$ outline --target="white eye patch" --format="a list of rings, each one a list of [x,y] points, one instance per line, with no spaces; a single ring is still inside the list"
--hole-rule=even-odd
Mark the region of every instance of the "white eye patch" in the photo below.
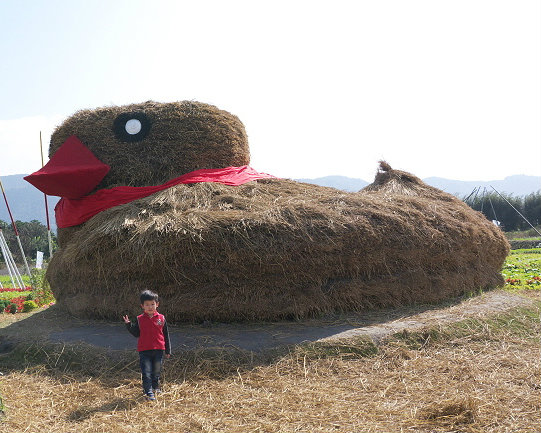
[[[133,135],[137,134],[141,131],[142,127],[142,126],[141,122],[137,119],[131,119],[127,121],[125,125],[125,129],[128,134]]]

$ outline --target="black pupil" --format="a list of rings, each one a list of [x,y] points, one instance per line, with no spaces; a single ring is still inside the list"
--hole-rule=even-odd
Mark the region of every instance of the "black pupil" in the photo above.
[[[113,131],[119,140],[125,142],[135,142],[144,139],[149,133],[151,126],[150,120],[144,112],[131,112],[129,113],[122,113],[118,115],[113,124]]]

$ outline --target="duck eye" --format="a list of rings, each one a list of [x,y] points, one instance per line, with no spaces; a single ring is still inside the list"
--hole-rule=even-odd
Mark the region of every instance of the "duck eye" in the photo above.
[[[117,138],[125,142],[134,142],[139,141],[146,137],[150,129],[151,123],[145,113],[139,112],[134,112],[130,113],[123,113],[117,116],[113,124],[113,130]]]

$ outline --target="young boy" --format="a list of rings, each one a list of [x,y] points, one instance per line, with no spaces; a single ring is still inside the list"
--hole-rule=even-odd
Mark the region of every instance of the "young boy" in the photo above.
[[[155,394],[160,393],[159,382],[163,361],[163,357],[169,358],[171,353],[169,336],[165,317],[156,311],[159,305],[158,299],[158,295],[148,290],[144,290],[140,296],[141,306],[145,313],[138,316],[136,324],[131,322],[127,315],[122,317],[130,333],[138,338],[138,342],[137,349],[139,353],[142,378],[142,382],[144,393],[147,399],[153,401],[155,400]]]

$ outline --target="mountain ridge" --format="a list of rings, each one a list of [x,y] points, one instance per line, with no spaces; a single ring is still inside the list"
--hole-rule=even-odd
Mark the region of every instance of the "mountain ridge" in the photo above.
[[[516,196],[524,196],[541,190],[541,176],[521,175],[511,175],[499,180],[481,181],[466,181],[450,179],[439,177],[429,177],[422,179],[427,184],[440,189],[451,194],[462,197],[469,194],[477,187],[487,188],[488,192],[492,192],[491,185],[501,193],[505,193]],[[323,186],[329,186],[348,191],[357,191],[370,183],[360,179],[337,175],[316,178],[302,178],[294,180],[302,182],[310,183]]]

